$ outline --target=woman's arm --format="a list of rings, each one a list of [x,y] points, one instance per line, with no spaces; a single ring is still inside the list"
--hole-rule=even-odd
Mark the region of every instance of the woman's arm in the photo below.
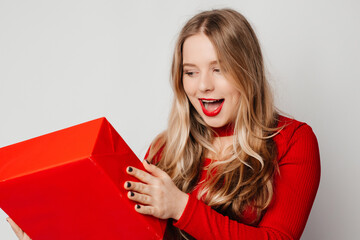
[[[231,220],[227,217],[220,214],[203,203],[194,196],[190,195],[188,203],[179,221],[173,223],[175,226],[185,231],[197,239],[299,239],[305,227],[319,185],[320,177],[320,162],[318,146],[316,138],[311,129],[308,125],[301,125],[289,136],[286,135],[281,137],[283,149],[280,149],[281,158],[279,163],[280,175],[276,175],[274,181],[274,197],[271,205],[268,209],[257,227],[250,226]]]
[[[262,219],[257,227],[249,226],[230,219],[226,216],[220,214],[208,206],[191,194],[181,214],[173,211],[182,207],[175,207],[177,203],[181,205],[183,201],[181,197],[183,193],[178,195],[173,193],[181,192],[175,185],[167,184],[167,189],[161,181],[156,180],[157,174],[153,175],[154,169],[163,176],[167,175],[155,166],[144,163],[145,168],[151,173],[140,172],[136,169],[131,174],[139,175],[137,174],[151,175],[155,179],[149,180],[150,184],[139,185],[135,187],[137,192],[135,195],[139,194],[135,201],[148,205],[147,209],[158,209],[144,212],[146,214],[158,216],[155,212],[164,212],[169,211],[170,215],[176,216],[180,214],[179,220],[174,222],[174,226],[179,228],[185,231],[197,239],[271,239],[299,239],[304,229],[319,185],[320,177],[320,162],[318,146],[316,138],[311,129],[308,125],[303,124],[299,126],[293,131],[282,133],[281,139],[277,141],[281,147],[279,151],[280,158],[279,163],[280,175],[276,175],[274,181],[274,195],[271,206],[267,210]],[[162,197],[158,198],[150,192],[156,189],[162,189]],[[169,208],[170,203],[164,204],[163,197],[166,197],[166,201],[174,201],[173,208]],[[137,211],[141,213],[140,209],[146,209],[142,205]],[[143,202],[142,197],[148,199]],[[149,165],[153,170],[149,171]],[[128,197],[132,199],[130,192]],[[144,177],[138,178],[143,181]]]

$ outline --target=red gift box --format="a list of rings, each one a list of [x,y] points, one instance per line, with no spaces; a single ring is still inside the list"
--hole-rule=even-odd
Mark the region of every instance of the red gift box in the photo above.
[[[141,215],[134,210],[134,203],[127,198],[127,191],[123,188],[125,180],[139,181],[125,173],[127,166],[133,166],[137,168],[144,169],[141,162],[105,118],[101,118],[5,147],[0,149],[0,207],[34,240],[65,240],[72,240],[153,239],[162,239],[167,222],[150,216]]]

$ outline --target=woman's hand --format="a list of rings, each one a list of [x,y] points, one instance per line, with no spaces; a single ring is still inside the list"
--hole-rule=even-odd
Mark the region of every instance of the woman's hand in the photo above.
[[[19,240],[31,240],[29,236],[25,233],[24,234],[23,230],[10,218],[5,219],[8,221],[11,227],[17,236]]]
[[[181,216],[184,210],[188,200],[188,195],[177,188],[168,174],[146,160],[144,160],[143,164],[148,173],[133,167],[128,167],[126,172],[130,175],[135,177],[142,182],[133,182],[129,181],[125,182],[125,189],[129,190],[128,194],[128,198],[138,203],[135,207],[136,211],[142,214],[150,215],[162,219],[174,218],[172,219],[178,220]]]

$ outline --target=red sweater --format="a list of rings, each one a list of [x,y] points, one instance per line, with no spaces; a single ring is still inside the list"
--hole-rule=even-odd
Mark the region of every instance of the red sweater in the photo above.
[[[320,161],[318,145],[316,138],[312,130],[307,124],[286,118],[281,116],[279,126],[286,125],[274,138],[278,151],[278,155],[277,159],[279,163],[280,174],[276,173],[274,177],[274,194],[271,204],[259,222],[257,226],[252,226],[246,225],[246,221],[242,222],[231,220],[227,217],[217,212],[197,198],[197,190],[189,194],[189,200],[183,213],[179,220],[172,222],[174,226],[183,230],[199,240],[220,239],[224,240],[229,239],[299,239],[304,229],[314,201],[319,184],[320,178]],[[248,214],[248,217],[251,221],[251,214]]]

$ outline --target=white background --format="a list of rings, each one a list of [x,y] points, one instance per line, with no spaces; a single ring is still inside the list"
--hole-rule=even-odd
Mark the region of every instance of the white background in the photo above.
[[[318,138],[321,153],[322,175],[318,193],[302,239],[357,239],[360,220],[358,178],[354,175],[359,172],[359,125],[360,121],[359,104],[360,76],[358,68],[360,61],[360,5],[358,1],[316,1],[312,0],[294,1],[287,0],[279,1],[164,1],[74,0],[52,1],[0,0],[0,147],[4,146],[103,116],[107,118],[128,143],[138,156],[142,157],[153,137],[165,128],[172,95],[169,83],[170,64],[174,43],[178,32],[187,19],[199,11],[222,7],[232,7],[245,15],[255,28],[263,48],[266,64],[279,108],[294,117],[311,125]],[[5,219],[6,214],[0,211],[0,240],[16,239]]]

